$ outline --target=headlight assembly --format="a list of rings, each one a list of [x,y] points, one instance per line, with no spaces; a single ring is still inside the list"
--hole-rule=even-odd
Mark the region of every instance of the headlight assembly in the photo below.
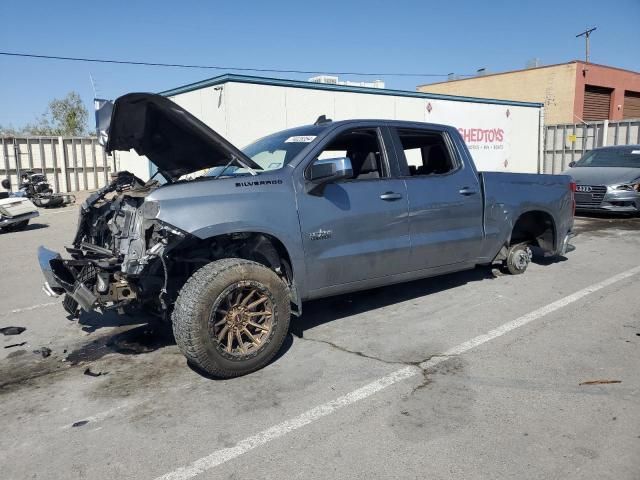
[[[614,187],[615,190],[630,191],[640,192],[640,182],[636,182],[638,183],[626,184],[618,185]]]

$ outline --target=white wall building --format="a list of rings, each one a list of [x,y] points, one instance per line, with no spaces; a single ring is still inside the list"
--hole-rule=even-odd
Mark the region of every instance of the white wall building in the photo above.
[[[486,171],[501,171],[534,173],[540,171],[541,128],[544,122],[542,104],[444,95],[309,82],[234,75],[224,75],[162,92],[240,148],[261,137],[280,130],[312,123],[321,115],[334,120],[373,118],[405,120],[454,125],[461,132],[479,169]],[[150,166],[131,153],[118,155],[120,170],[130,170],[142,178],[149,178]]]

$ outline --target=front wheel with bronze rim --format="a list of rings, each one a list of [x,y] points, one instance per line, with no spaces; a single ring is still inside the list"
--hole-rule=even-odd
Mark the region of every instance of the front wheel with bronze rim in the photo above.
[[[290,298],[288,286],[270,269],[256,262],[242,259],[223,259],[208,264],[193,274],[180,291],[172,316],[173,329],[177,344],[182,352],[193,365],[213,376],[226,378],[243,375],[264,367],[279,351],[288,331],[290,316]]]

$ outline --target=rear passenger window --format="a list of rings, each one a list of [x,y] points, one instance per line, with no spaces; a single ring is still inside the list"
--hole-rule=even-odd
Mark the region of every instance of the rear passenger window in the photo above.
[[[442,132],[402,129],[398,129],[397,133],[403,149],[409,176],[418,176],[439,175],[446,174],[457,169],[457,165],[452,157]]]

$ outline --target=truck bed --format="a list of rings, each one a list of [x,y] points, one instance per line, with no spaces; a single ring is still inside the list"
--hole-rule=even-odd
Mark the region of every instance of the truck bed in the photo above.
[[[529,212],[540,212],[549,216],[553,222],[554,233],[552,245],[541,246],[547,255],[560,253],[565,236],[570,232],[573,224],[573,198],[570,176],[564,175],[530,174],[494,172],[479,172],[485,208],[484,213],[485,244],[482,252],[483,260],[490,261],[500,250],[505,240],[509,239],[514,226],[520,217]]]

